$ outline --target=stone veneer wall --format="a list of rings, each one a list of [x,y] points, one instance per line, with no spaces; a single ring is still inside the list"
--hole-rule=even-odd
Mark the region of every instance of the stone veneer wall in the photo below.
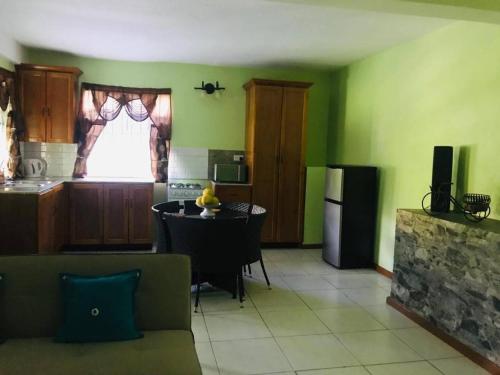
[[[459,214],[441,214],[440,217],[428,216],[421,210],[398,210],[396,228],[394,276],[390,295],[406,307],[490,360],[500,366],[500,221],[490,220],[477,224],[468,222]]]

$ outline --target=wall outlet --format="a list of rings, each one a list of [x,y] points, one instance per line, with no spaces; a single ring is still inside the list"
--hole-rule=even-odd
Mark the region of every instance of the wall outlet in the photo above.
[[[237,154],[233,155],[233,161],[235,161],[239,162],[244,160],[244,155],[240,154]]]

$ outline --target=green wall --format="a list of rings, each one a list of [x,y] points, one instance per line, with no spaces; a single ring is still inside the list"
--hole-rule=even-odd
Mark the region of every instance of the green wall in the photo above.
[[[314,83],[310,90],[306,164],[312,166],[325,165],[326,145],[325,139],[327,131],[329,91],[329,72],[323,71],[292,69],[274,69],[230,67],[160,62],[155,63],[114,61],[88,58],[43,50],[27,49],[26,54],[26,62],[32,63],[73,66],[79,67],[83,72],[81,81],[114,85],[142,87],[172,87],[173,113],[173,132],[172,145],[183,147],[205,147],[213,149],[244,149],[245,109],[245,92],[242,85],[251,78],[264,78],[305,81],[309,81]],[[202,80],[209,82],[219,81],[226,89],[218,99],[215,95],[202,96],[201,92],[192,88],[200,85]]]
[[[9,60],[1,56],[0,57],[0,67],[1,67],[8,70],[13,71],[14,71],[14,64]]]
[[[376,261],[383,267],[392,270],[396,208],[419,208],[422,196],[427,192],[431,181],[433,145],[454,145],[457,159],[454,165],[458,170],[457,188],[459,194],[467,191],[492,195],[492,217],[500,218],[500,175],[498,154],[500,135],[500,26],[476,23],[458,22],[416,40],[390,49],[337,71],[333,75],[327,161],[332,162],[374,165],[380,167],[379,200]]]
[[[81,81],[115,85],[141,87],[172,87],[173,123],[172,145],[182,147],[201,147],[215,149],[244,149],[245,135],[245,104],[246,96],[242,85],[252,78],[262,78],[303,81],[309,81],[314,83],[310,90],[309,101],[306,162],[307,166],[324,166],[326,158],[330,85],[330,73],[325,71],[297,69],[279,69],[215,66],[159,62],[155,63],[114,61],[88,58],[44,50],[26,49],[24,62],[79,67],[83,72]],[[306,215],[304,227],[304,243],[321,243],[322,210],[316,210],[319,200],[323,195],[323,185],[315,172],[311,172],[312,177],[308,179],[306,206]],[[219,81],[227,89],[219,96],[202,96],[201,92],[192,88],[200,85],[202,80],[209,82]]]

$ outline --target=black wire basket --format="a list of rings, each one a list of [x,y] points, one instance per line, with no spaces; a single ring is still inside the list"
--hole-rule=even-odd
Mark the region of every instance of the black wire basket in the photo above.
[[[479,194],[465,193],[462,199],[463,207],[464,211],[471,212],[469,213],[475,214],[488,211],[490,207],[491,199],[489,195]]]

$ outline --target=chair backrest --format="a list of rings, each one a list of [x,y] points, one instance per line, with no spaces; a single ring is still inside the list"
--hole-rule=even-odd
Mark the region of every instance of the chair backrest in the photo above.
[[[191,312],[190,294],[191,276],[190,259],[184,256],[168,254],[104,254],[100,255],[42,255],[8,256],[0,257],[0,273],[6,274],[0,292],[0,337],[10,338],[31,337],[53,337],[62,321],[62,306],[59,273],[65,272],[83,275],[105,275],[140,268],[142,273],[136,294],[136,316],[138,327],[142,330],[190,330]]]
[[[184,200],[184,213],[188,215],[196,215],[202,212],[202,209],[197,206],[196,205],[196,201],[194,200]]]
[[[180,206],[179,201],[172,201],[168,202],[164,202],[156,204],[152,206],[152,210],[155,218],[156,231],[157,235],[157,246],[156,251],[160,253],[170,252],[170,240],[168,231],[166,227],[166,224],[162,217],[164,212],[173,213],[178,213],[180,210]]]
[[[245,250],[246,258],[245,263],[252,263],[261,259],[261,233],[264,222],[266,218],[267,214],[266,210],[262,207],[257,205],[252,205],[251,209],[251,213],[248,218],[246,234],[245,239]]]
[[[223,209],[227,209],[239,212],[246,214],[250,214],[252,209],[253,205],[248,203],[242,202],[229,202],[225,203],[222,203],[222,207]]]
[[[191,256],[193,269],[203,272],[237,272],[244,263],[244,245],[246,225],[246,217],[216,220],[209,218],[192,218],[180,215],[170,214],[166,214],[165,218],[170,235],[172,247],[172,252]]]
[[[261,259],[261,252],[260,241],[262,228],[267,215],[266,211],[263,207],[253,204],[241,202],[229,202],[222,205],[223,209],[231,210],[243,213],[248,215],[247,226],[245,233],[244,251],[245,257],[245,264],[253,263]]]

